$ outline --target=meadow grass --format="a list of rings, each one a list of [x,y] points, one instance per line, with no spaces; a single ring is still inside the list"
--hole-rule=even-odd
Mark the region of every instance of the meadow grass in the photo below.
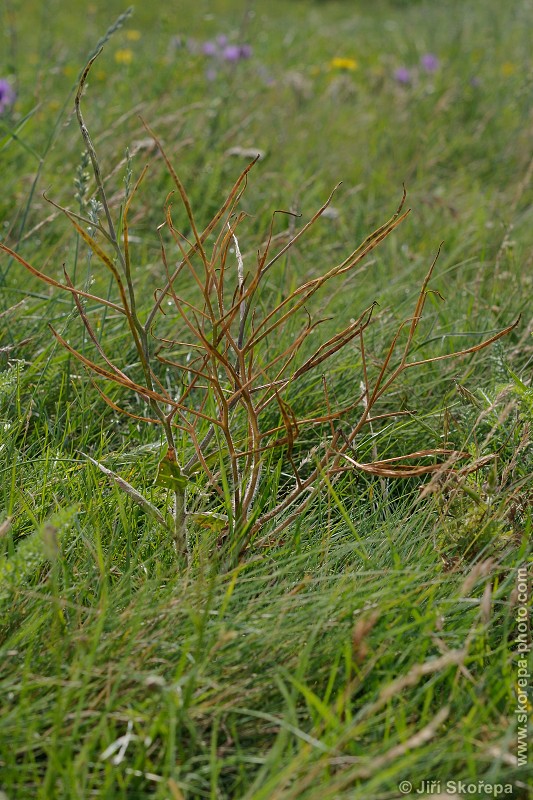
[[[507,785],[515,798],[527,797],[528,769],[517,756],[516,567],[531,564],[532,283],[530,2],[335,2],[208,0],[153,9],[141,5],[111,34],[91,72],[83,109],[100,160],[112,211],[119,216],[125,192],[148,162],[150,170],[131,211],[135,285],[150,309],[153,289],[164,282],[157,232],[172,182],[138,115],[160,136],[204,226],[254,152],[265,154],[251,172],[242,208],[249,214],[239,240],[246,266],[265,240],[275,208],[301,213],[277,222],[280,241],[310,218],[340,180],[332,209],[271,273],[263,293],[265,308],[302,281],[314,278],[342,258],[396,210],[406,184],[411,214],[353,276],[309,311],[332,319],[324,327],[332,332],[376,300],[381,304],[367,342],[373,358],[382,358],[395,329],[408,317],[440,242],[445,242],[431,284],[428,312],[414,344],[417,360],[476,345],[522,315],[518,327],[487,351],[403,374],[383,403],[383,411],[412,409],[416,414],[376,423],[356,444],[359,462],[448,445],[469,452],[478,469],[450,481],[441,476],[397,482],[352,471],[330,482],[276,544],[253,547],[238,565],[226,570],[218,554],[216,530],[194,529],[191,566],[180,571],[169,535],[81,455],[89,455],[128,481],[158,507],[165,507],[166,491],[153,483],[163,446],[158,430],[110,411],[80,365],[50,334],[49,323],[83,353],[92,353],[71,298],[29,276],[15,260],[0,258],[0,687],[0,789],[7,798],[218,798],[334,800],[399,797],[399,783],[464,781],[476,787],[468,796],[494,796],[479,783]],[[115,1],[67,11],[61,2],[11,1],[3,5],[0,74],[16,86],[17,102],[0,115],[3,242],[59,281],[63,262],[77,284],[111,293],[87,247],[43,195],[87,216],[94,190],[73,110],[78,76],[97,43],[125,8]],[[355,349],[339,353],[327,372],[331,389],[339,403],[359,392],[362,362]],[[98,318],[100,340],[126,369],[137,370],[136,352],[112,312]],[[323,401],[321,382],[308,380],[295,388],[290,403],[314,411]],[[205,43],[226,44],[252,47],[239,61],[205,54]],[[133,413],[144,413],[144,404],[117,386],[111,396]],[[275,491],[284,478],[273,470],[266,491]],[[316,446],[316,434],[305,432],[302,449]]]

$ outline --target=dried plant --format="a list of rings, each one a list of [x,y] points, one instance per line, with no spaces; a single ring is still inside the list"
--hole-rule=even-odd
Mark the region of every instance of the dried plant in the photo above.
[[[150,412],[143,416],[118,406],[105,388],[97,387],[103,399],[114,409],[149,424],[162,426],[167,446],[156,481],[173,494],[173,515],[165,514],[110,470],[96,464],[171,532],[179,555],[186,560],[189,551],[187,493],[198,472],[217,501],[211,505],[225,513],[205,512],[203,520],[211,513],[233,561],[242,556],[252,542],[273,541],[302,513],[324,485],[346,470],[357,470],[383,477],[410,477],[452,468],[456,460],[469,455],[446,449],[429,449],[363,464],[355,458],[355,440],[366,425],[395,413],[376,413],[376,405],[402,373],[427,363],[474,353],[508,333],[517,323],[475,346],[432,358],[409,361],[411,347],[421,320],[435,261],[424,278],[412,316],[400,325],[378,370],[370,370],[364,336],[373,318],[374,305],[363,310],[355,320],[316,346],[309,346],[323,320],[312,320],[305,307],[316,293],[353,271],[406,218],[405,193],[397,212],[340,263],[284,295],[271,309],[263,309],[264,282],[271,269],[309,230],[329,206],[333,193],[319,210],[275,252],[274,215],[268,235],[252,270],[246,272],[236,233],[245,216],[238,208],[253,161],[240,175],[219,210],[203,230],[199,228],[185,190],[157,136],[146,126],[165,162],[188,220],[188,237],[174,226],[171,195],[165,204],[165,218],[159,230],[164,286],[156,291],[151,308],[141,310],[135,284],[129,229],[129,210],[148,168],[143,171],[123,206],[120,236],[111,214],[96,153],[81,112],[81,95],[95,55],[82,74],[75,100],[77,118],[92,167],[104,221],[96,222],[59,206],[93,254],[112,276],[117,294],[112,301],[76,287],[66,271],[64,284],[42,273],[3,243],[0,247],[41,280],[70,293],[99,359],[89,359],[54,330],[57,340],[95,376],[133,391],[147,402]],[[358,343],[362,366],[351,403],[336,405],[323,377],[324,409],[308,416],[297,415],[290,403],[291,391],[313,372],[319,376],[331,359],[351,342]],[[108,356],[94,329],[86,306],[97,303],[123,317],[138,355],[142,376],[136,381]],[[264,470],[283,461],[292,473],[274,496],[266,496]],[[298,446],[302,431],[319,426],[321,435],[303,456]],[[179,337],[160,329],[168,327],[169,303],[179,324]],[[192,455],[182,462],[178,458],[178,442],[187,441]],[[290,326],[296,333],[285,340],[282,332]],[[164,377],[170,370],[174,376],[173,389]],[[95,239],[98,230],[106,245]]]

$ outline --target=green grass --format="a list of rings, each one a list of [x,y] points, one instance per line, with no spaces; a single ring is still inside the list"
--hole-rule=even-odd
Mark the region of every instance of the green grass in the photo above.
[[[213,531],[195,531],[193,565],[179,574],[171,542],[135,504],[82,457],[85,452],[119,474],[161,507],[165,491],[153,484],[162,445],[157,431],[111,412],[78,364],[53,340],[48,324],[90,354],[70,299],[40,283],[4,256],[0,259],[0,790],[9,798],[160,798],[339,800],[397,798],[399,782],[431,780],[513,785],[513,797],[527,798],[527,768],[517,763],[516,567],[532,564],[531,325],[532,260],[530,3],[487,0],[431,2],[337,2],[202,0],[154,8],[142,6],[110,37],[91,74],[83,108],[118,216],[130,150],[134,180],[147,162],[150,170],[132,210],[136,280],[148,308],[153,290],[163,282],[157,233],[171,182],[138,117],[139,113],[160,136],[191,197],[200,224],[206,224],[247,160],[225,154],[234,146],[266,152],[252,172],[242,208],[249,214],[239,238],[246,263],[252,263],[276,208],[298,210],[297,228],[313,214],[340,180],[333,217],[323,219],[271,276],[264,302],[337,263],[397,208],[405,182],[411,214],[357,275],[309,312],[347,321],[376,299],[381,307],[367,345],[381,357],[396,326],[411,313],[421,282],[442,240],[444,245],[431,286],[446,298],[432,294],[413,354],[420,359],[475,344],[523,314],[516,329],[488,351],[403,374],[382,409],[413,409],[415,416],[384,421],[360,439],[357,455],[363,459],[452,444],[487,462],[465,480],[436,485],[425,478],[395,484],[352,472],[328,487],[276,546],[255,548],[233,571],[222,570]],[[2,240],[43,271],[61,280],[63,262],[80,285],[94,277],[100,292],[110,290],[71,228],[42,195],[78,210],[75,181],[83,147],[73,114],[73,88],[91,50],[125,7],[114,1],[66,11],[63,3],[11,0],[2,5],[0,75],[17,83],[17,105],[0,117]],[[213,39],[218,33],[253,46],[253,55],[205,80],[206,58],[186,41]],[[360,359],[354,351],[339,354],[329,373],[330,389],[342,400],[359,391]],[[136,355],[112,313],[99,320],[102,339],[121,364],[134,368]],[[294,388],[294,404],[314,410],[321,401],[318,382]],[[356,58],[357,69],[341,74],[330,67],[333,57]],[[435,52],[441,63],[435,74],[423,73],[420,57]],[[413,84],[399,85],[393,71],[404,66],[413,70]],[[137,400],[116,388],[116,399],[142,414]],[[115,60],[123,50],[131,50],[130,64]],[[280,217],[277,231],[293,223]]]

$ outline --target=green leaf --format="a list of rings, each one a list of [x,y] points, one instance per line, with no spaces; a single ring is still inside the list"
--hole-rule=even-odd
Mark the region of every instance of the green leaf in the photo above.
[[[212,530],[213,531],[219,533],[227,527],[228,521],[228,515],[211,512],[202,512],[200,513],[195,513],[190,515],[190,518],[200,526],[200,527]]]
[[[179,465],[176,459],[175,451],[169,448],[158,466],[158,471],[154,482],[155,485],[170,489],[174,491],[182,491],[187,485],[188,481],[187,477],[183,474]]]
[[[530,412],[533,412],[533,389],[522,381],[518,375],[508,368],[508,371],[514,382],[515,393],[525,404]]]

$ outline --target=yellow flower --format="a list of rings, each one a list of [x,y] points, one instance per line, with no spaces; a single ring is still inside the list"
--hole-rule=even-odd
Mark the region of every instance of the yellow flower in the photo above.
[[[114,57],[116,63],[121,64],[128,65],[132,63],[133,57],[133,51],[128,48],[123,49],[116,50]]]
[[[126,36],[127,40],[132,41],[138,41],[141,37],[141,32],[138,30],[129,30],[126,32]]]
[[[515,73],[517,69],[517,65],[512,62],[504,62],[501,66],[501,72],[504,77],[509,77]]]
[[[329,65],[331,70],[332,69],[351,71],[355,71],[358,67],[358,64],[356,60],[352,58],[336,57],[331,60]]]

